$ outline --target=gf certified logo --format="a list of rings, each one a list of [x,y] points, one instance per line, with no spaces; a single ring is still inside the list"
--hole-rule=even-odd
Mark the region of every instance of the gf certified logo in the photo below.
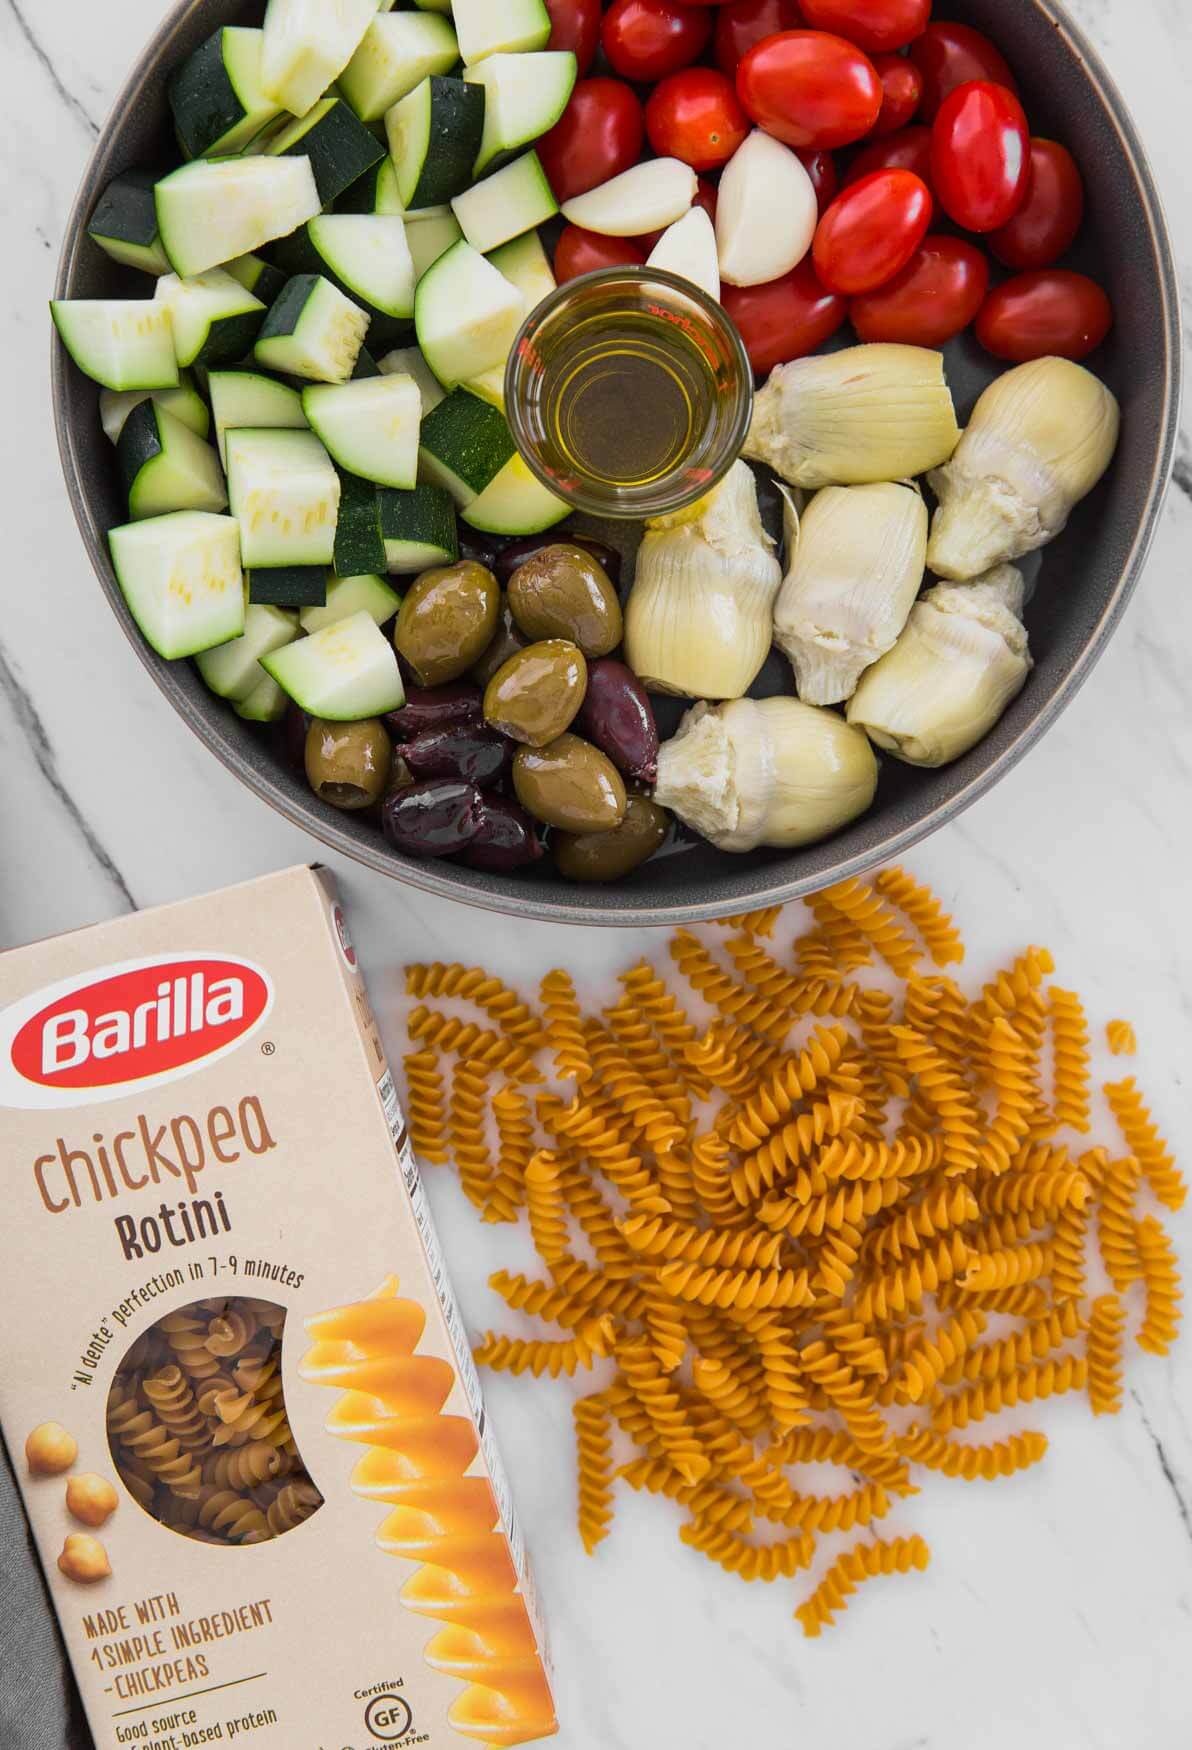
[[[384,1743],[397,1743],[413,1728],[413,1715],[407,1703],[401,1696],[391,1693],[382,1693],[371,1698],[365,1711],[365,1725],[375,1738]]]

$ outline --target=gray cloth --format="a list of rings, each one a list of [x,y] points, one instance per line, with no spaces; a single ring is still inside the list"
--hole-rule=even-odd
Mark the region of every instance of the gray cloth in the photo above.
[[[0,1750],[94,1750],[46,1588],[3,1441],[0,1437]]]

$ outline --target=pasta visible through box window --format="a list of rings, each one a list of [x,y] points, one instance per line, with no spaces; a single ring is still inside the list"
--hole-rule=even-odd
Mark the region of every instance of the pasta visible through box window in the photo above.
[[[415,1081],[427,1051],[453,1055],[455,1169],[486,1220],[525,1217],[544,1269],[541,1278],[498,1270],[489,1281],[522,1328],[488,1333],[476,1352],[479,1364],[545,1379],[576,1375],[577,1524],[585,1549],[599,1558],[612,1533],[617,1484],[674,1502],[683,1546],[741,1578],[788,1586],[810,1565],[820,1578],[794,1612],[808,1636],[823,1633],[863,1581],[926,1568],[928,1547],[903,1524],[921,1487],[1019,1478],[1045,1459],[1048,1438],[1032,1424],[1046,1399],[1083,1392],[1098,1417],[1122,1409],[1127,1349],[1165,1355],[1179,1332],[1178,1258],[1159,1211],[1182,1206],[1185,1180],[1133,1078],[1103,1084],[1115,1127],[1091,1138],[1096,1049],[1079,995],[1051,984],[1054,962],[1045,947],[1028,947],[970,992],[938,969],[965,961],[962,933],[927,886],[898,868],[842,882],[805,902],[676,932],[663,952],[617,972],[617,995],[588,998],[564,969],[552,970],[537,991],[543,1034],[535,1042],[531,1002],[480,971],[414,968],[412,994],[480,996],[497,1033],[416,1007],[410,1018]],[[186,1323],[165,1337],[200,1406],[219,1383]],[[152,1437],[132,1456],[129,1487],[161,1489]],[[897,1533],[836,1550],[832,1538],[898,1515]],[[1016,1427],[981,1438],[986,1417],[1028,1408]],[[1112,1022],[1102,1050],[1133,1050],[1133,1031]]]
[[[117,1474],[136,1504],[170,1531],[211,1545],[244,1546],[266,1542],[298,1528],[322,1506],[322,1495],[302,1463],[286,1413],[279,1361],[287,1311],[274,1303],[239,1296],[206,1299],[166,1315],[129,1347],[110,1386],[107,1408],[108,1439]]]

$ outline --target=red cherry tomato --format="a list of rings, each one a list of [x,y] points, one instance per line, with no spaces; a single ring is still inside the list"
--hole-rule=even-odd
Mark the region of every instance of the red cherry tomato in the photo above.
[[[745,110],[759,126],[794,148],[835,148],[865,136],[879,117],[883,94],[881,82],[871,62],[855,46],[838,37],[815,31],[788,31],[758,43],[743,58],[737,70],[737,92]]]
[[[1113,324],[1113,310],[1107,295],[1096,282],[1080,274],[1056,268],[1021,274],[1005,282],[989,294],[977,318],[976,335],[983,347],[999,359],[1020,363],[1047,356],[1058,356],[1074,360],[1084,359],[1102,343]]]
[[[911,46],[910,55],[923,77],[925,87],[919,115],[926,122],[933,121],[946,97],[961,85],[977,79],[1003,85],[1017,95],[1018,87],[1008,64],[990,39],[970,27],[954,22],[931,23]]]
[[[814,352],[841,327],[848,309],[845,300],[823,288],[809,260],[805,260],[792,271],[776,281],[752,287],[723,286],[722,305],[740,332],[756,373],[765,374],[776,365]]]
[[[576,53],[578,77],[583,78],[593,62],[600,40],[601,18],[601,0],[544,0],[553,25],[548,46],[551,51],[570,51]]]
[[[933,124],[931,149],[932,185],[939,203],[957,225],[979,234],[996,230],[1009,222],[1024,200],[1029,167],[1029,132],[1025,114],[1017,98],[1005,88],[983,80],[960,86],[946,98]]]
[[[838,34],[870,54],[891,51],[905,46],[922,33],[930,17],[932,0],[799,0],[808,26]]]
[[[674,0],[616,0],[603,19],[602,40],[604,51],[615,72],[638,83],[653,83],[697,61],[712,38],[712,17],[706,8],[674,3]]]
[[[734,77],[740,60],[757,42],[781,32],[799,28],[804,23],[796,0],[732,0],[722,6],[717,14],[715,30],[715,53],[718,64],[729,77]]]
[[[839,188],[839,177],[835,160],[830,152],[802,150],[796,154],[807,171],[816,194],[818,210],[821,217],[835,197]]]
[[[600,269],[619,266],[645,265],[646,252],[637,240],[600,235],[569,224],[561,233],[555,248],[554,273],[560,283]]]
[[[628,84],[609,78],[599,77],[578,83],[560,121],[538,142],[537,151],[556,199],[562,202],[596,187],[636,164],[641,154],[645,136],[644,112],[637,96]]]
[[[873,131],[875,136],[887,136],[909,124],[917,111],[922,95],[922,77],[915,65],[907,57],[895,54],[882,54],[874,57],[874,65],[883,86],[883,100],[881,110]]]
[[[849,186],[833,202],[819,223],[812,246],[815,271],[825,288],[851,297],[878,288],[902,271],[920,245],[930,222],[934,205],[928,188],[914,174],[901,170],[881,170]]]
[[[658,84],[646,104],[646,130],[651,146],[659,156],[674,156],[698,170],[718,169],[730,159],[751,130],[749,122],[738,101],[733,83],[719,70],[699,67],[677,72]]]
[[[715,223],[718,198],[718,186],[705,178],[700,176],[693,206],[701,206],[708,214],[711,220]],[[644,234],[635,240],[641,247],[648,257],[664,234],[664,229],[650,233]]]
[[[880,169],[892,168],[909,170],[931,189],[931,130],[925,126],[913,125],[876,141],[859,152],[849,165],[843,179],[845,187]]]
[[[1075,161],[1066,148],[1054,141],[1036,138],[1030,141],[1027,187],[1023,203],[1008,224],[991,234],[988,240],[993,254],[1006,266],[1022,270],[1049,266],[1065,253],[1076,238],[1083,220],[1085,200],[1083,180]]]
[[[982,306],[989,283],[989,263],[980,248],[957,237],[929,234],[903,271],[882,287],[854,299],[850,307],[850,321],[862,342],[889,342],[939,348],[969,326]]]

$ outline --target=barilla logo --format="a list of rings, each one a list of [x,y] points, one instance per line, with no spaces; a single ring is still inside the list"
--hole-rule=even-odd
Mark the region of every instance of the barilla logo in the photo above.
[[[70,1107],[105,1101],[184,1077],[234,1051],[259,1029],[273,1006],[273,985],[264,969],[232,955],[165,955],[111,966],[58,983],[0,1012],[0,1104],[25,1109]]]

